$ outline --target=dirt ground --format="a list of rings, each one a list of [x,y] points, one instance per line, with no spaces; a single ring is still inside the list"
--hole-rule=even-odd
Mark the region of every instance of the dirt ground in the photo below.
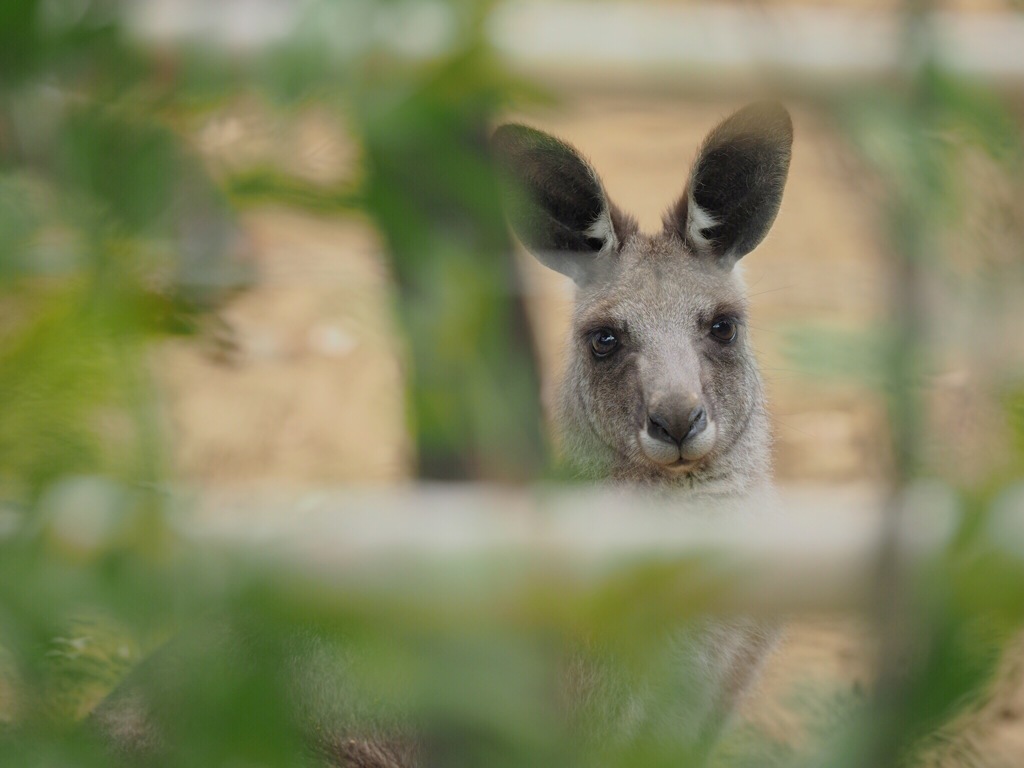
[[[177,468],[185,478],[202,483],[373,483],[394,481],[406,473],[407,444],[400,413],[401,356],[387,307],[391,296],[387,270],[374,234],[359,221],[321,218],[277,207],[247,213],[242,221],[258,276],[257,284],[222,309],[236,348],[226,355],[211,354],[210,344],[176,340],[161,350],[157,365],[168,399]],[[792,360],[794,333],[813,322],[852,332],[869,327],[882,313],[884,280],[871,203],[854,185],[846,151],[814,113],[796,110],[797,144],[783,208],[768,240],[742,263],[751,295],[753,332],[769,394],[775,426],[777,473],[780,481],[807,483],[875,483],[881,475],[886,442],[881,402],[860,383],[806,370]],[[658,228],[662,212],[679,193],[700,138],[735,104],[683,102],[666,97],[631,98],[589,94],[570,101],[561,111],[528,116],[533,123],[570,139],[593,160],[616,203],[636,214],[644,228]],[[546,396],[556,387],[572,290],[568,281],[525,256],[521,259],[538,336]],[[241,164],[264,139],[249,135],[245,118],[223,118],[229,125],[207,131],[230,137],[209,142],[209,151]],[[331,155],[330,138],[307,126],[292,137],[319,147],[313,156]]]
[[[403,425],[401,348],[389,315],[391,288],[378,240],[359,221],[327,219],[275,207],[246,213],[242,221],[259,277],[256,285],[230,302],[221,313],[232,334],[229,351],[203,340],[173,341],[158,351],[154,364],[165,392],[177,473],[187,482],[209,487],[301,487],[394,483],[409,477],[409,441]],[[862,330],[879,318],[883,308],[884,257],[876,232],[874,201],[841,140],[821,116],[795,104],[796,143],[783,209],[769,237],[743,264],[751,295],[753,333],[769,392],[775,432],[778,482],[829,486],[878,484],[886,460],[882,403],[858,381],[805,370],[793,361],[793,332],[813,323],[850,331]],[[659,227],[661,213],[680,192],[700,138],[736,104],[684,101],[665,96],[629,96],[589,93],[574,95],[557,110],[526,116],[532,123],[571,140],[591,158],[616,203],[637,215],[643,228]],[[864,631],[852,620],[819,618],[796,621],[745,709],[747,718],[783,740],[798,739],[802,724],[791,694],[803,683],[852,691],[870,684],[871,646]],[[326,164],[344,174],[348,155],[343,141],[315,114],[291,127],[270,129],[242,116],[220,116],[207,127],[204,150],[217,164],[273,150],[275,129],[286,146],[300,147],[291,164],[300,172],[315,173]],[[549,400],[559,374],[561,345],[572,294],[564,279],[522,258],[541,353],[545,396]],[[992,766],[1024,765],[1024,700],[1019,667],[1009,675],[972,739],[980,740]]]

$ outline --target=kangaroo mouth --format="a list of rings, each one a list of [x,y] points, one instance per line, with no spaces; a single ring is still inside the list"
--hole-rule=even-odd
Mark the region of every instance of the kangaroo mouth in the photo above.
[[[650,462],[656,465],[658,469],[674,474],[686,474],[697,468],[702,463],[698,460],[691,460],[683,458],[667,463],[653,460],[647,457]]]
[[[690,460],[683,458],[681,458],[676,461],[669,464],[663,465],[666,469],[677,470],[685,470],[693,467],[700,462]]]

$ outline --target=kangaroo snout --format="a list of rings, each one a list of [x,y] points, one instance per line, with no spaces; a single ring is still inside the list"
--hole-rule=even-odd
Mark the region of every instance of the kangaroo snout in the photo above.
[[[660,465],[674,468],[688,466],[704,457],[712,448],[716,433],[715,425],[703,400],[699,395],[693,393],[684,395],[676,395],[654,399],[648,406],[646,422],[638,432],[638,441],[643,454],[650,460]]]
[[[699,401],[695,404],[688,402],[668,406],[662,405],[649,413],[646,429],[648,436],[679,448],[684,441],[699,434],[706,428],[708,421],[707,412],[703,404]]]

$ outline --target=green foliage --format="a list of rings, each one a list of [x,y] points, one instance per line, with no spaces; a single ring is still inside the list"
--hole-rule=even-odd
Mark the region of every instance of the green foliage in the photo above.
[[[827,691],[809,757],[750,729],[731,730],[715,750],[709,740],[681,738],[677,725],[706,695],[677,660],[678,626],[727,592],[730,580],[709,559],[628,564],[606,581],[576,589],[549,583],[508,590],[499,562],[481,562],[448,578],[480,584],[480,603],[450,605],[443,584],[405,582],[398,596],[335,592],[286,570],[192,543],[174,527],[147,354],[153,336],[195,328],[198,316],[252,277],[230,257],[236,238],[232,207],[272,202],[327,214],[369,217],[385,239],[398,289],[395,302],[410,366],[408,400],[421,477],[524,482],[545,469],[534,357],[485,144],[496,115],[537,94],[509,74],[483,38],[489,2],[311,2],[293,33],[263,52],[233,55],[192,43],[147,50],[126,35],[117,2],[70,3],[6,0],[0,12],[0,766],[109,765],[111,757],[85,717],[121,679],[150,693],[152,710],[167,727],[165,751],[141,759],[155,765],[307,765],[311,743],[329,751],[338,724],[416,737],[440,765],[535,766],[846,765],[882,743],[884,754],[906,760],[982,691],[1024,601],[1019,561],[983,538],[990,489],[950,554],[922,569],[913,587],[915,639],[923,650],[887,702],[851,700]],[[928,269],[937,223],[956,218],[958,186],[949,145],[920,139],[952,125],[1014,168],[1020,160],[1017,129],[999,98],[925,67],[910,99],[888,90],[843,97],[844,125],[885,180],[893,249],[913,270]],[[353,180],[319,186],[272,166],[243,169],[215,181],[191,148],[189,121],[244,94],[280,110],[314,100],[346,122],[358,147],[360,170]],[[888,323],[876,342],[838,333],[790,335],[804,369],[867,378],[891,396],[894,430],[903,437],[906,475],[915,473],[917,386],[929,353],[914,324]],[[606,673],[571,721],[559,696],[569,647]],[[418,58],[385,29],[407,18],[445,21],[448,46]],[[1024,455],[1021,397],[1010,391],[1005,404],[1019,455]]]
[[[838,101],[837,113],[879,181],[890,250],[890,314],[868,362],[843,352],[851,345],[827,344],[827,355],[804,354],[828,362],[847,375],[865,376],[887,399],[895,460],[891,481],[895,491],[921,474],[942,473],[941,467],[929,466],[927,444],[949,438],[929,431],[925,399],[927,381],[942,353],[951,358],[941,334],[930,329],[945,319],[932,309],[930,298],[945,281],[953,296],[967,297],[951,264],[950,235],[963,225],[967,200],[979,192],[960,161],[966,149],[980,148],[999,161],[1010,178],[1019,167],[1022,154],[1019,125],[1001,99],[979,87],[956,79],[935,62],[940,55],[927,35],[927,21],[911,16],[907,31],[907,55],[924,59],[905,82]],[[983,532],[997,488],[1006,486],[1001,470],[977,487],[966,489],[962,531],[949,556],[925,571],[912,591],[900,581],[878,584],[886,609],[880,609],[880,631],[889,638],[886,654],[903,647],[911,658],[899,675],[893,662],[885,663],[872,703],[854,729],[862,743],[849,753],[866,764],[913,765],[937,745],[956,744],[955,730],[962,714],[983,699],[1013,628],[1021,625],[1016,568],[992,552]],[[1006,273],[1000,277],[1010,283],[1016,276]]]
[[[61,152],[58,161],[60,182],[76,191],[80,196],[101,208],[100,214],[112,225],[131,233],[142,232],[165,223],[171,206],[181,160],[177,155],[179,150],[169,131],[159,125],[130,116],[104,114],[102,109],[70,114],[57,141]]]
[[[21,482],[36,490],[67,473],[96,471],[105,465],[100,456],[102,449],[89,427],[104,404],[111,405],[121,378],[117,353],[109,344],[111,329],[109,321],[102,313],[88,307],[85,291],[65,289],[36,304],[37,319],[7,344],[0,359],[0,389],[5,393],[5,417],[0,427],[0,463],[9,482]]]
[[[0,50],[4,51],[3,57],[0,61],[0,68],[11,77],[24,76],[39,55],[38,48],[39,41],[38,26],[41,21],[37,2],[7,3],[0,13],[0,27],[3,31],[0,40]]]
[[[1016,477],[1024,477],[1024,386],[1019,384],[1012,388],[1005,396],[1005,410],[1012,437],[1013,461],[1012,473]]]

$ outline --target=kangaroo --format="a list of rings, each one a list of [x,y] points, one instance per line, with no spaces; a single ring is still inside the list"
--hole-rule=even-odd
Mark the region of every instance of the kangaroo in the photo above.
[[[681,197],[666,211],[661,232],[648,234],[611,202],[597,173],[575,148],[538,130],[515,124],[501,126],[493,136],[494,151],[507,188],[507,218],[521,242],[541,263],[571,278],[577,286],[556,418],[558,436],[566,462],[584,477],[685,491],[683,498],[703,503],[772,494],[769,422],[761,379],[748,335],[746,295],[738,262],[765,238],[779,210],[790,163],[793,131],[789,113],[778,103],[756,103],[738,111],[712,130],[700,148]],[[775,630],[752,621],[705,624],[685,632],[685,648],[675,661],[692,693],[675,735],[689,744],[708,746],[774,643]],[[601,683],[601,672],[590,671],[580,693]],[[695,706],[692,691],[701,691]]]

